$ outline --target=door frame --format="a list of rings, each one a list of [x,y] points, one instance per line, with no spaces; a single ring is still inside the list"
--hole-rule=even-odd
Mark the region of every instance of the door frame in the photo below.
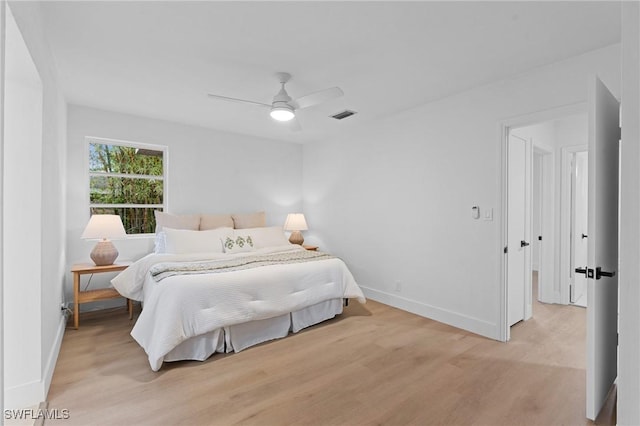
[[[508,304],[507,257],[504,250],[507,245],[507,198],[508,164],[508,142],[510,129],[516,127],[522,127],[556,119],[579,113],[584,113],[588,111],[588,105],[585,101],[523,115],[504,119],[498,123],[498,139],[501,158],[499,194],[500,206],[500,237],[497,249],[500,254],[499,314],[499,341],[508,342],[510,338],[510,327],[508,323]],[[548,218],[550,226],[549,233],[553,235],[553,244],[549,245],[553,249],[549,256],[553,258],[555,251],[555,224],[554,217]],[[554,263],[547,268],[553,268],[554,283],[550,285],[554,287],[557,280],[558,265]]]
[[[571,177],[572,169],[571,160],[573,154],[584,151],[588,152],[588,145],[581,145],[569,146],[561,148],[561,188],[560,211],[560,223],[559,227],[560,235],[560,265],[558,273],[560,288],[560,299],[559,303],[567,305],[570,303],[570,296],[571,274],[570,266],[571,262],[571,196]]]

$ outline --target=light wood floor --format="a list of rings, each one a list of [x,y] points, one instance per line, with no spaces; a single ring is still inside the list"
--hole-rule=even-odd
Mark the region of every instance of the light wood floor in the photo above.
[[[168,363],[157,373],[151,371],[144,352],[129,336],[131,324],[124,309],[82,316],[80,330],[67,329],[49,395],[50,409],[69,409],[71,419],[58,421],[65,425],[220,425],[244,424],[267,425],[404,425],[575,425],[594,424],[585,418],[585,310],[579,307],[536,304],[533,319],[512,327],[512,340],[506,345],[374,302],[370,300],[365,306],[352,301],[342,316],[284,339],[254,347],[237,354],[215,355],[207,361]],[[615,397],[611,399],[596,424],[615,424]]]

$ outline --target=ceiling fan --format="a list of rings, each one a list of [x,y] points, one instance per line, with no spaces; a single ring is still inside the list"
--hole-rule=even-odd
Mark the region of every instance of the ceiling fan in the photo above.
[[[308,108],[338,97],[343,96],[343,91],[338,87],[333,87],[308,94],[294,100],[290,97],[285,88],[285,84],[291,79],[291,74],[284,72],[275,73],[281,85],[280,91],[274,97],[271,104],[267,104],[259,102],[223,96],[210,93],[207,96],[217,99],[254,105],[269,108],[271,117],[278,121],[289,121],[294,120],[293,130],[300,130],[299,123],[294,119],[296,115],[296,111],[301,109]]]

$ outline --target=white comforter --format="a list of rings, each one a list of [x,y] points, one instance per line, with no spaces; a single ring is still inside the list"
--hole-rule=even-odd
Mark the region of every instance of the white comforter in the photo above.
[[[112,280],[112,284],[123,296],[144,302],[144,307],[130,335],[146,350],[152,370],[156,371],[161,367],[164,356],[185,340],[220,328],[251,321],[269,318],[300,310],[327,300],[339,298],[356,298],[362,303],[366,302],[364,296],[344,262],[336,258],[293,264],[264,266],[245,270],[208,274],[172,276],[157,282],[151,278],[149,270],[153,265],[164,262],[208,260],[234,256],[242,256],[291,250],[303,250],[300,246],[289,246],[265,248],[252,253],[182,255],[150,254],[136,262]]]

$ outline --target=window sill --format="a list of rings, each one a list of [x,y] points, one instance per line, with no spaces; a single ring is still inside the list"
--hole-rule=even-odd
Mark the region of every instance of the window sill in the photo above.
[[[148,234],[129,234],[128,233],[124,240],[140,240],[155,239],[155,233],[150,233]]]

